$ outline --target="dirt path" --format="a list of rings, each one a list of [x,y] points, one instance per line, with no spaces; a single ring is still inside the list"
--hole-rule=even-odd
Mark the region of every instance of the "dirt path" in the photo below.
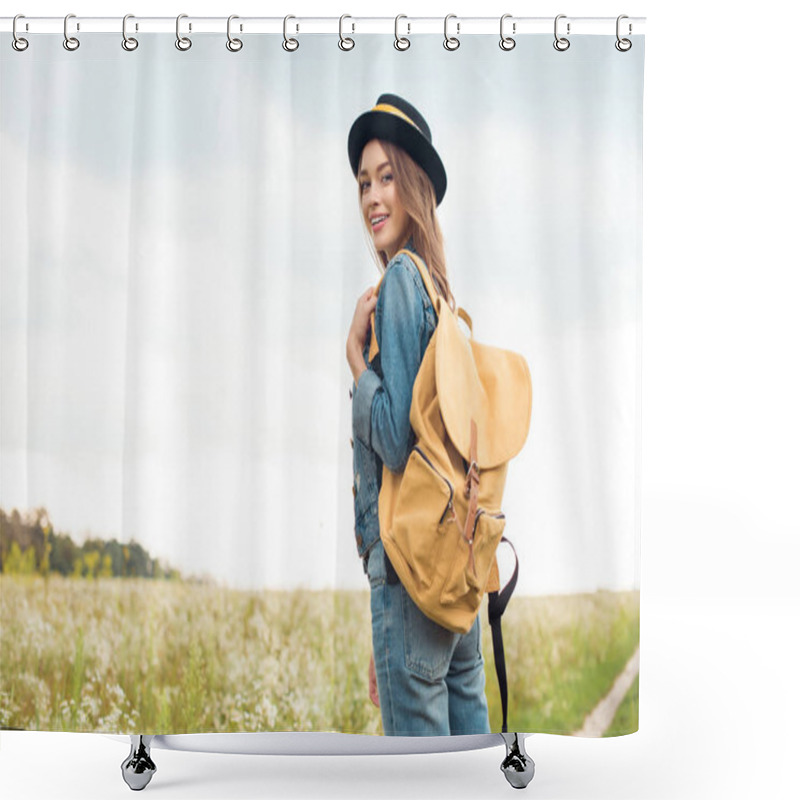
[[[574,733],[575,736],[590,737],[601,737],[611,724],[618,707],[639,672],[639,646],[627,663],[624,669],[618,676],[610,691],[587,717],[581,730]]]

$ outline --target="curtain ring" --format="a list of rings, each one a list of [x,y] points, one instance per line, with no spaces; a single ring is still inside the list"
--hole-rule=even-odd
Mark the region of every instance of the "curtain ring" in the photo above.
[[[231,34],[231,22],[235,19],[239,19],[238,15],[230,15],[227,21],[227,37],[226,48],[231,52],[237,52],[241,50],[243,46],[242,40],[237,38],[233,38]]]
[[[411,45],[410,39],[399,36],[399,19],[407,19],[406,15],[400,14],[395,19],[395,36],[394,47],[399,51],[406,51]],[[408,33],[410,34],[410,24],[407,22]]]
[[[558,29],[558,23],[560,19],[565,19],[568,17],[562,13],[556,16],[554,24],[554,32],[555,40],[553,45],[556,50],[563,52],[569,49],[570,45],[569,39],[559,36]],[[570,32],[570,24],[568,21],[567,26],[567,36]]]
[[[448,21],[453,18],[457,18],[455,14],[449,14],[445,17],[444,24],[444,38],[443,47],[449,51],[454,51],[458,49],[460,45],[460,40],[456,37],[450,37],[448,34]],[[460,23],[457,23],[457,33],[460,33]]]
[[[499,45],[502,50],[507,51],[514,49],[516,42],[514,38],[504,35],[504,22],[507,18],[511,18],[512,14],[504,14],[500,20],[500,41]],[[512,29],[515,33],[515,22]]]
[[[77,16],[74,14],[66,14],[64,21],[64,39],[63,46],[67,51],[76,51],[80,45],[79,40],[75,37],[68,36],[68,20]]]
[[[20,19],[25,18],[24,15],[18,14],[13,18],[12,29],[13,38],[12,43],[12,47],[19,52],[26,50],[29,45],[28,40],[19,36],[17,32],[17,20]]]
[[[287,24],[289,19],[295,19],[297,18],[291,15],[287,15],[284,19],[283,30],[283,34],[284,40],[282,44],[284,50],[288,52],[292,52],[298,49],[299,45],[299,41],[296,38],[287,38]],[[299,31],[299,26],[296,27]]]
[[[631,49],[632,43],[630,39],[620,37],[620,24],[621,20],[630,18],[626,15],[621,15],[617,18],[616,25],[616,37],[615,48],[621,52],[626,52]],[[629,35],[632,31],[632,26],[629,22]]]
[[[185,51],[191,48],[192,42],[190,38],[182,36],[180,32],[180,23],[181,19],[188,18],[188,14],[179,14],[176,20],[176,40],[175,47],[181,51]]]
[[[131,14],[128,14],[123,17],[122,28],[122,37],[123,37],[121,45],[124,50],[131,52],[137,49],[139,44],[137,39],[127,35],[127,20],[135,17]]]
[[[343,21],[346,19],[353,19],[349,14],[345,14],[340,17],[339,24],[339,39],[338,46],[343,51],[349,51],[353,49],[356,44],[352,38],[343,36]],[[355,25],[352,22],[352,33],[355,29]]]

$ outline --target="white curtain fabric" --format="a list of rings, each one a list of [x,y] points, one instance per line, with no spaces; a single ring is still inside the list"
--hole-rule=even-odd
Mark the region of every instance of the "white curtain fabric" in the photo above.
[[[380,276],[371,259],[345,147],[349,126],[386,91],[402,95],[423,112],[448,173],[448,191],[439,211],[454,294],[473,319],[476,339],[523,353],[534,381],[532,423],[525,449],[510,465],[504,501],[507,527],[520,558],[519,596],[638,590],[639,397],[643,36],[627,54],[616,51],[613,36],[573,36],[570,51],[557,53],[549,36],[524,36],[511,53],[500,50],[497,36],[464,36],[457,52],[445,52],[439,36],[418,36],[408,52],[397,52],[386,35],[359,35],[353,52],[340,52],[335,35],[303,36],[298,52],[285,53],[277,36],[247,36],[241,53],[227,52],[224,35],[195,36],[190,51],[178,52],[172,33],[141,36],[138,51],[124,52],[118,34],[86,34],[77,52],[66,52],[61,35],[37,35],[25,53],[2,48],[2,195],[0,505],[5,512],[45,507],[55,529],[80,542],[88,537],[138,542],[161,563],[234,589],[367,589],[353,534],[350,377],[344,346],[357,297]]]
[[[622,55],[607,36],[581,36],[567,53],[556,52],[547,36],[528,37],[506,54],[493,36],[465,36],[459,51],[447,53],[436,36],[415,38],[411,51],[398,53],[387,36],[361,36],[353,52],[340,53],[334,37],[310,36],[290,55],[273,36],[248,37],[241,53],[230,54],[219,36],[196,37],[190,52],[178,52],[169,34],[147,35],[135,53],[123,52],[117,35],[85,35],[78,52],[65,52],[57,35],[38,36],[28,53],[3,52],[2,181],[2,502],[4,509],[46,506],[56,526],[76,533],[136,540],[177,568],[244,587],[363,587],[352,538],[349,378],[343,347],[357,295],[380,277],[367,249],[345,143],[350,123],[386,90],[408,97],[426,116],[448,172],[449,189],[439,212],[456,299],[474,317],[476,338],[523,352],[532,370],[534,397],[531,433],[524,452],[511,466],[506,497],[508,528],[523,561],[520,591],[532,595],[637,586],[638,352],[641,234],[641,108],[643,43]]]

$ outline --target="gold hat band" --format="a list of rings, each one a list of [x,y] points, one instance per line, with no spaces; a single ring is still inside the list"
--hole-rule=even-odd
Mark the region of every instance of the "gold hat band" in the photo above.
[[[392,114],[402,119],[411,125],[416,129],[422,133],[419,127],[405,114],[394,106],[387,104],[378,104],[370,110],[374,111],[378,111]]]

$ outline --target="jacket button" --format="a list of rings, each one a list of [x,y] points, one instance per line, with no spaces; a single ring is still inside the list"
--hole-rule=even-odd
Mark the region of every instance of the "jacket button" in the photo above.
[[[358,548],[362,548],[361,547],[363,543],[363,539],[361,535],[356,535],[356,540]]]
[[[349,397],[352,401],[353,395],[352,389],[351,388],[349,391]]]

